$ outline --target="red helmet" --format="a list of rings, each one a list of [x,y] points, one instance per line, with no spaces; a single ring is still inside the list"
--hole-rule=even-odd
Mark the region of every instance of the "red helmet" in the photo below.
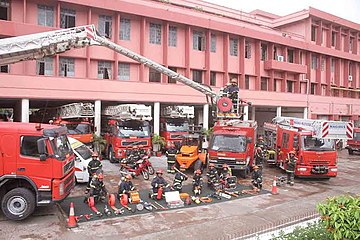
[[[98,179],[102,180],[103,178],[103,174],[101,173],[98,174]]]
[[[131,180],[132,178],[133,177],[129,174],[125,176],[126,179]]]
[[[157,174],[163,174],[163,171],[160,169],[161,170],[157,170],[156,173]]]
[[[210,163],[209,166],[210,167],[215,167],[215,164],[214,163]]]
[[[195,174],[201,174],[201,170],[199,169],[198,168],[195,172]]]
[[[97,152],[94,151],[92,154],[92,157],[98,157],[99,156]]]

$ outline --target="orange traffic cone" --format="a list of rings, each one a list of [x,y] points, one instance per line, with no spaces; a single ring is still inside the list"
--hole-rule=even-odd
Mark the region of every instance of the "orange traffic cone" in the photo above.
[[[74,211],[74,205],[72,201],[70,204],[70,208],[68,222],[68,226],[66,227],[71,228],[79,227],[78,226],[75,216]]]
[[[276,179],[277,179],[275,175],[274,178],[272,188],[272,195],[277,195],[278,194],[277,189]]]

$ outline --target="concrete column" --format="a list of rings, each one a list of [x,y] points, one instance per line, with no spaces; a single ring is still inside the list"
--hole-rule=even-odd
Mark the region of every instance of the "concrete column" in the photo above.
[[[101,100],[96,100],[95,103],[95,110],[94,108],[95,113],[94,124],[95,130],[95,134],[98,136],[100,136],[101,128]]]
[[[277,117],[281,117],[281,108],[282,110],[281,106],[278,106],[276,110],[276,115]]]
[[[243,114],[243,120],[246,121],[250,120],[249,119],[249,106],[244,106],[243,111],[244,116]]]
[[[209,106],[208,104],[204,104],[203,107],[203,128],[207,130],[209,127]]]
[[[21,99],[21,122],[25,122],[28,123],[29,121],[29,99]]]
[[[160,132],[160,104],[159,102],[155,102],[154,105],[154,134],[158,134],[159,136]]]
[[[308,107],[304,107],[303,117],[304,119],[308,119]]]
[[[255,116],[256,113],[256,109],[255,106],[252,106],[252,110],[251,119],[252,120],[254,121],[256,117],[255,118],[256,114]]]

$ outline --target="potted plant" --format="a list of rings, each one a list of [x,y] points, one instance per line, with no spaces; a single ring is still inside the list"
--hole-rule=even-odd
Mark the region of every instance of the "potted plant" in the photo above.
[[[161,148],[165,145],[165,141],[164,137],[159,136],[161,135],[155,134],[154,134],[152,138],[153,153],[154,151],[155,153],[160,152]]]
[[[98,152],[99,155],[102,155],[104,153],[106,144],[106,140],[101,136],[99,136],[94,133],[93,134],[93,150],[97,152]]]

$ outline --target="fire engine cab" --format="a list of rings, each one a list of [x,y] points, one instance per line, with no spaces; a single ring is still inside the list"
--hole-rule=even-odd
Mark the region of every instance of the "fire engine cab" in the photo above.
[[[149,156],[151,153],[151,130],[149,122],[152,120],[151,113],[151,106],[148,106],[140,104],[121,104],[123,105],[109,106],[104,109],[103,114],[104,117],[103,122],[108,122],[104,129],[105,129],[104,135],[106,142],[105,150],[110,162],[117,162],[126,156],[126,150],[134,147],[135,146],[141,149],[144,149]]]
[[[182,138],[185,134],[189,134],[189,130],[190,130],[189,126],[190,122],[194,117],[194,106],[168,106],[163,108],[161,113],[160,126],[160,136],[164,137],[166,143],[165,146],[166,149],[170,147],[172,143],[179,148],[180,148]]]
[[[273,123],[264,123],[265,136],[265,140],[268,146],[277,152],[275,164],[284,170],[287,167],[285,163],[288,157],[288,152],[295,150],[298,160],[295,170],[295,176],[308,177],[319,177],[328,178],[337,176],[337,153],[335,147],[335,139],[352,139],[353,126],[351,122],[334,121],[305,119],[286,117],[278,117],[273,119]]]

